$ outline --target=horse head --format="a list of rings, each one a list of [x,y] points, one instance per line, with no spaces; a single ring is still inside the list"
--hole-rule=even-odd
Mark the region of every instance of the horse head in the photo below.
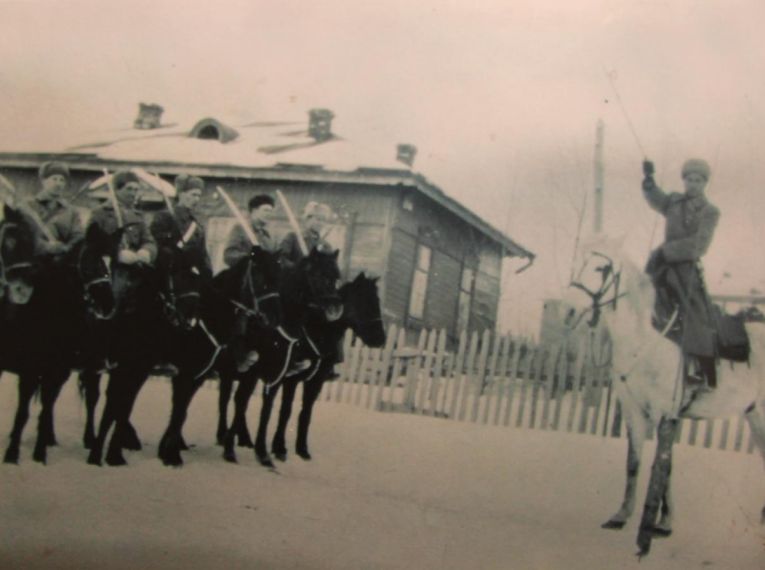
[[[35,234],[31,224],[23,214],[15,209],[5,205],[4,210],[4,219],[0,224],[0,283],[3,295],[7,295],[10,302],[19,305],[28,303],[34,291],[34,281],[39,268],[34,256],[35,250]]]
[[[113,259],[112,239],[96,224],[91,224],[86,232],[84,239],[71,250],[72,264],[75,268],[79,286],[81,290],[86,309],[90,315],[99,320],[108,320],[114,316],[116,309],[116,301],[112,286],[112,279],[111,270]]]
[[[175,247],[161,247],[156,262],[157,290],[161,304],[163,315],[172,328],[184,331],[190,331],[198,324],[200,317],[200,303],[202,290],[205,284],[205,278],[202,272],[195,262],[183,251]]]
[[[259,246],[253,246],[249,253],[228,270],[224,271],[215,278],[225,295],[235,306],[238,311],[244,312],[257,327],[275,328],[282,324],[282,304],[279,288],[281,275],[278,254],[266,250]]]
[[[321,251],[317,248],[313,248],[309,255],[300,260],[297,267],[297,284],[298,290],[297,295],[299,299],[303,299],[308,308],[317,310],[330,322],[339,320],[342,316],[344,308],[338,289],[338,283],[340,279],[340,273],[338,265],[339,250],[329,251]]]
[[[344,306],[343,317],[357,336],[368,346],[375,348],[382,347],[386,341],[386,334],[381,315],[380,301],[377,284],[378,279],[369,277],[362,272],[352,281],[343,285],[339,291]]]

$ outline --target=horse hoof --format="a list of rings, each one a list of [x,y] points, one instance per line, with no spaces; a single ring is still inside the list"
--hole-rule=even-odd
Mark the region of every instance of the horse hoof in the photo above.
[[[235,453],[232,451],[230,452],[226,451],[228,452],[224,452],[223,456],[224,460],[230,463],[234,463],[234,464],[238,463],[237,457]]]
[[[265,455],[256,455],[256,457],[258,461],[262,466],[270,468],[275,468],[275,466],[273,462],[268,454],[263,454]]]
[[[615,519],[611,519],[601,525],[601,528],[605,529],[620,530],[625,526],[626,522],[621,520]]]
[[[658,526],[654,526],[652,529],[652,533],[654,537],[659,538],[665,538],[671,536],[672,532],[672,529]]]
[[[280,451],[276,452],[277,451],[273,452],[273,454],[276,459],[282,462],[286,462],[287,458],[287,454],[288,455],[286,451]]]
[[[244,435],[238,435],[237,438],[239,447],[248,448],[254,448],[253,442],[248,433]]]
[[[297,451],[296,449],[296,454],[304,460],[309,461],[313,458],[307,449],[298,449]]]
[[[100,458],[91,454],[88,458],[87,461],[88,464],[101,467],[102,466],[102,462]]]
[[[173,467],[182,467],[184,463],[182,457],[181,459],[180,455],[176,457],[170,456],[166,456],[161,458],[164,466]]]
[[[8,449],[5,453],[3,463],[7,464],[19,465],[19,450],[14,450]]]
[[[127,462],[124,457],[121,453],[115,453],[113,454],[108,454],[106,458],[106,463],[110,466],[114,467],[123,466],[127,465]]]
[[[42,450],[38,450],[36,449],[33,454],[33,459],[34,461],[42,464],[45,465],[47,464],[47,454],[45,449],[43,448]]]

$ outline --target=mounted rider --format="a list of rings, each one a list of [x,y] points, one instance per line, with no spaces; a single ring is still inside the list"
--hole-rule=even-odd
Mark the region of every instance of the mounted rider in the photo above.
[[[314,247],[319,251],[329,252],[333,250],[332,246],[324,239],[323,232],[326,225],[333,218],[333,212],[328,205],[311,201],[306,205],[302,214],[303,226],[302,237],[309,253]],[[290,269],[296,266],[303,256],[297,236],[295,232],[289,232],[283,239],[280,245],[281,258],[282,266]]]
[[[276,251],[276,244],[268,229],[268,225],[271,219],[275,205],[275,201],[270,195],[260,194],[252,197],[248,203],[249,220],[251,228],[261,247],[265,250],[271,252]],[[252,244],[244,229],[238,224],[231,229],[224,252],[224,262],[227,267],[232,267],[241,259],[247,256],[252,248]]]
[[[114,200],[108,200],[93,210],[89,225],[96,224],[108,237],[114,237],[118,232],[123,231],[117,253],[117,263],[126,266],[149,266],[153,264],[157,254],[157,244],[148,227],[142,213],[135,209],[136,202],[141,186],[137,175],[129,171],[118,171],[112,177],[111,184],[114,191]]]
[[[82,223],[76,210],[65,200],[64,195],[70,183],[70,173],[65,163],[53,161],[43,163],[39,169],[40,189],[35,196],[23,203],[21,209],[22,213],[31,220],[31,225],[35,230],[35,254],[45,259],[58,263],[84,235]]]
[[[270,195],[260,194],[252,197],[248,203],[249,219],[250,227],[257,240],[260,247],[266,251],[272,252],[276,251],[275,243],[268,229],[268,225],[276,202]],[[239,311],[235,322],[234,331],[230,345],[236,368],[240,372],[245,372],[257,362],[259,355],[254,351],[250,350],[246,343],[246,335],[249,322],[249,315],[243,311]],[[252,241],[243,227],[238,223],[231,230],[224,252],[224,262],[227,267],[231,267],[249,255],[253,247]]]
[[[205,280],[212,278],[212,267],[207,249],[204,226],[194,215],[195,209],[201,199],[204,188],[204,181],[199,177],[182,174],[177,176],[174,182],[177,194],[174,203],[169,204],[169,209],[161,212],[156,215],[150,226],[151,232],[160,248],[179,248],[187,255],[192,264]]]
[[[320,252],[331,252],[335,250],[325,239],[324,229],[334,216],[332,209],[326,204],[312,201],[307,203],[302,212],[302,237],[308,252],[314,249]],[[296,233],[294,231],[286,234],[280,245],[281,256],[280,260],[282,267],[289,271],[295,267],[304,256]],[[326,355],[336,364],[342,363],[344,359],[342,340],[340,338],[332,354]],[[341,375],[336,371],[331,371],[326,380],[334,380]],[[288,376],[300,372],[301,364],[288,372]]]
[[[676,309],[678,313],[674,325],[666,335],[682,348],[689,366],[688,380],[707,383],[708,388],[716,387],[715,361],[717,356],[717,344],[712,304],[705,286],[701,258],[708,250],[720,217],[720,211],[706,199],[704,191],[710,177],[710,167],[704,160],[690,159],[684,163],[681,173],[685,188],[685,193],[667,193],[658,187],[653,177],[654,167],[650,161],[644,161],[643,193],[650,206],[666,218],[664,243],[651,254],[646,269],[656,289],[654,326],[662,331],[669,323]]]

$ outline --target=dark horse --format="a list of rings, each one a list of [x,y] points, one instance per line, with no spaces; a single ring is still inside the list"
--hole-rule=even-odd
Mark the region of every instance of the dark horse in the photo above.
[[[203,292],[200,310],[200,326],[178,341],[172,361],[180,371],[173,379],[172,411],[169,423],[159,445],[158,455],[165,465],[178,466],[184,464],[180,453],[187,448],[181,434],[189,406],[198,389],[211,372],[216,372],[223,381],[231,381],[237,374],[235,360],[231,346],[234,342],[242,343],[244,349],[256,354],[266,368],[286,369],[285,356],[272,347],[285,337],[280,325],[282,318],[282,306],[278,288],[280,272],[277,255],[255,245],[248,255],[232,267],[218,274]]]
[[[306,336],[314,339],[315,349],[315,361],[310,369],[304,373],[286,378],[283,384],[282,399],[277,429],[272,442],[272,452],[277,459],[285,461],[287,457],[285,438],[286,429],[291,413],[296,389],[299,382],[303,381],[302,409],[299,415],[295,450],[297,454],[305,460],[311,460],[308,444],[308,434],[313,408],[324,383],[333,372],[335,350],[349,328],[367,346],[374,348],[381,348],[386,343],[386,335],[381,316],[381,311],[376,278],[368,278],[362,272],[352,281],[343,285],[339,291],[343,306],[342,317],[337,321],[327,322],[322,319],[311,319],[306,325]]]
[[[337,262],[338,252],[328,253],[314,249],[292,269],[282,271],[280,290],[284,305],[284,320],[282,326],[288,337],[286,342],[274,343],[272,350],[285,355],[293,371],[298,364],[303,364],[306,372],[317,371],[317,348],[307,331],[312,322],[328,324],[337,321],[342,315],[343,307],[336,284],[340,276]],[[219,403],[219,437],[223,430],[224,460],[236,462],[234,444],[237,437],[241,446],[252,446],[246,423],[246,410],[258,379],[262,379],[264,383],[263,398],[258,430],[254,446],[256,458],[264,466],[273,467],[266,442],[268,424],[279,385],[287,375],[284,370],[275,371],[259,361],[245,374],[240,375],[238,388],[234,398],[235,410],[231,425],[226,429],[226,409],[231,390],[231,382],[222,382]]]
[[[202,278],[195,266],[181,250],[161,247],[154,267],[116,265],[116,246],[112,258],[112,285],[117,303],[116,314],[109,322],[107,355],[114,367],[110,370],[105,405],[98,431],[91,445],[87,463],[100,465],[107,435],[114,424],[114,430],[106,455],[107,464],[114,466],[127,464],[121,450],[140,448],[140,442],[130,441],[129,434],[134,434],[129,419],[139,392],[154,367],[173,353],[179,337],[188,334],[199,325],[199,309]]]
[[[9,239],[28,249],[32,235],[29,227],[24,230],[23,216],[16,216],[7,210],[3,230],[3,261],[7,284],[11,290],[3,299],[2,345],[8,352],[3,358],[3,368],[17,373],[19,377],[19,401],[9,444],[4,457],[5,463],[18,463],[21,436],[29,415],[29,403],[39,389],[42,406],[38,422],[38,433],[33,456],[35,461],[46,463],[48,446],[56,445],[53,421],[53,409],[60,390],[72,371],[86,356],[88,320],[96,315],[108,315],[114,306],[109,289],[100,278],[103,263],[90,233],[61,258],[55,259],[36,258],[20,265],[29,269],[24,279],[28,280],[27,290],[31,293],[26,303],[14,303],[12,291],[16,285],[13,268],[8,262],[11,253],[6,249]],[[16,236],[6,224],[15,225]]]

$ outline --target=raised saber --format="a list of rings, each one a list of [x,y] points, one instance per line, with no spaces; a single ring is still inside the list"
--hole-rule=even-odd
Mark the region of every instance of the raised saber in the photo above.
[[[118,228],[122,229],[124,224],[116,195],[116,192],[113,185],[113,180],[106,169],[103,169],[103,172],[106,179],[109,197],[115,212],[115,216],[117,221]]]
[[[220,186],[216,186],[216,190],[226,203],[234,217],[250,240],[253,246],[260,246],[259,242],[251,226],[244,217],[236,205],[227,193]]]
[[[277,189],[276,194],[287,216],[289,222],[292,227],[297,239],[300,248],[303,255],[307,257],[309,254],[308,249],[297,221],[288,203],[281,190]]]

